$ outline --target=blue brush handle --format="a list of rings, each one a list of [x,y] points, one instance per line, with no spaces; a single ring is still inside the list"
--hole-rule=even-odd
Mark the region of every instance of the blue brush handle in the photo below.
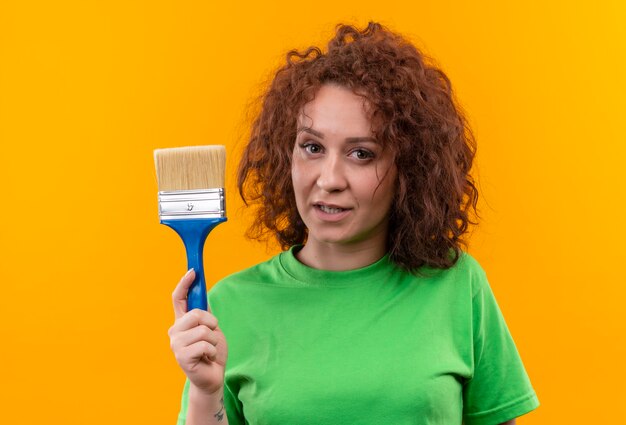
[[[195,278],[189,290],[187,299],[188,311],[197,308],[204,310],[208,310],[208,303],[206,291],[206,285],[203,264],[203,249],[206,238],[213,228],[228,219],[224,218],[196,219],[161,220],[161,223],[167,225],[177,232],[185,245],[188,262],[188,270],[193,268],[195,272]]]

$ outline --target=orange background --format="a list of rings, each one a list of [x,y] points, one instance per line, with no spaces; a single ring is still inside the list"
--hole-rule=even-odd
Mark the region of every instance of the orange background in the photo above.
[[[204,255],[210,282],[266,258],[273,252],[242,237],[247,218],[234,189],[234,171],[247,125],[245,108],[290,47],[302,48],[328,39],[337,21],[363,24],[373,18],[404,34],[436,58],[453,82],[458,98],[470,117],[479,145],[477,165],[483,222],[473,233],[470,250],[486,270],[543,406],[520,420],[519,424],[590,423],[626,423],[626,363],[625,192],[626,7],[622,1],[601,0],[587,4],[530,0],[515,6],[499,1],[396,2],[392,1],[242,2],[182,1],[93,2],[60,0],[53,2],[3,1],[0,10],[0,179],[3,183],[0,212],[0,335],[0,423],[112,424],[123,423],[173,424],[184,378],[170,351],[167,330],[173,321],[170,294],[186,267],[183,246],[173,231],[159,224],[152,149],[193,144],[226,144],[229,157],[227,179],[229,221],[212,232]]]

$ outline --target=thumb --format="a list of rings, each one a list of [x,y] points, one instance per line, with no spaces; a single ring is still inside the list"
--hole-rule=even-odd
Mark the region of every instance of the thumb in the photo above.
[[[193,282],[195,278],[195,272],[193,269],[189,269],[185,275],[181,279],[174,290],[172,294],[172,299],[175,316],[177,319],[183,316],[187,311],[187,297],[188,291]]]

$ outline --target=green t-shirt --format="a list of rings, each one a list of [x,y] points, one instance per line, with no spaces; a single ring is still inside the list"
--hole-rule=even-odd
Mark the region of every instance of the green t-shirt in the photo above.
[[[227,340],[229,353],[225,374],[224,403],[230,425],[340,424],[449,425],[478,425],[499,424],[535,409],[539,403],[481,266],[467,253],[463,253],[456,265],[446,271],[423,267],[427,277],[410,275],[395,266],[386,256],[370,266],[350,271],[323,271],[305,266],[296,259],[293,248],[262,263],[222,279],[209,292],[209,304]],[[184,388],[178,425],[185,423],[189,384],[188,380]]]

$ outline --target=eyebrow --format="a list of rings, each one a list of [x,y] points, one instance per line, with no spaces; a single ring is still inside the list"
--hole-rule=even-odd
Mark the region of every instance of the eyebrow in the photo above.
[[[368,142],[379,143],[376,139],[372,137],[349,137],[344,140],[349,143],[357,143]],[[301,127],[297,129],[297,133],[304,132],[311,134],[321,139],[324,139],[324,135],[320,132],[309,127]]]

